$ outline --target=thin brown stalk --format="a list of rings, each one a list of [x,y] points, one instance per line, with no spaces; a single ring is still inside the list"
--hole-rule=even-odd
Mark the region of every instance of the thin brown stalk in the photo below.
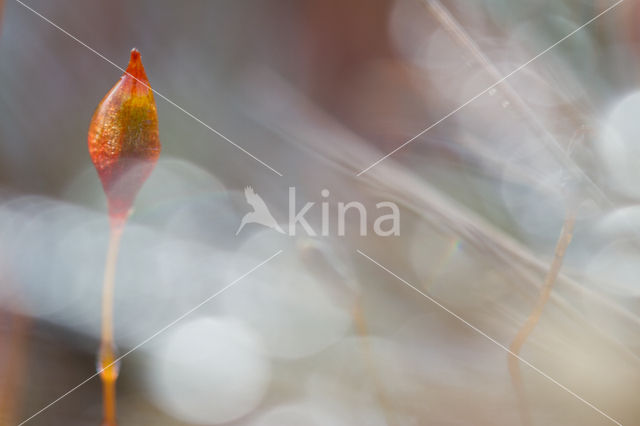
[[[6,348],[5,355],[1,360],[0,367],[0,426],[17,425],[16,416],[20,403],[21,392],[19,386],[23,380],[23,376],[27,362],[26,354],[28,343],[28,335],[31,322],[30,318],[17,313],[5,311],[0,311],[0,318],[9,325],[6,336],[0,336],[0,347]]]
[[[517,397],[523,424],[527,426],[531,424],[531,416],[528,405],[526,401],[523,382],[519,366],[519,360],[516,356],[520,353],[522,347],[533,330],[539,321],[544,308],[550,297],[553,287],[561,268],[565,253],[570,243],[575,223],[575,213],[572,209],[568,214],[564,223],[558,240],[556,246],[554,258],[546,276],[537,301],[529,316],[517,334],[510,346],[510,352],[508,356],[508,365],[511,378]]]
[[[113,363],[116,359],[114,340],[113,323],[113,314],[115,275],[118,254],[124,223],[112,223],[109,243],[105,267],[102,300],[102,322],[101,343],[99,356],[99,360],[100,375],[103,387],[103,426],[114,426],[117,424],[116,419],[116,382],[118,375],[118,366]]]

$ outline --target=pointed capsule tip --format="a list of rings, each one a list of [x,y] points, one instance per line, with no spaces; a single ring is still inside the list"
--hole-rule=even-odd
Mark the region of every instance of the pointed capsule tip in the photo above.
[[[131,74],[135,78],[144,81],[148,81],[141,59],[141,55],[138,49],[134,48],[131,51],[130,61],[127,68],[127,73]]]

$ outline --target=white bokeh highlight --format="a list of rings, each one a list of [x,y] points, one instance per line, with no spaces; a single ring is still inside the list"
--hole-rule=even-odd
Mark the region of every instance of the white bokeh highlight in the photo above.
[[[152,399],[158,407],[177,419],[195,424],[222,424],[239,418],[253,411],[261,401],[269,384],[270,374],[270,362],[262,356],[260,339],[250,328],[235,319],[202,317],[177,325],[165,334],[150,357],[147,374]]]

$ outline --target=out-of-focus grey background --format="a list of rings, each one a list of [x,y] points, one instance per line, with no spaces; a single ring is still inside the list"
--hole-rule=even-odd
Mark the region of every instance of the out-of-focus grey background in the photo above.
[[[152,87],[176,106],[156,94],[163,151],[154,173],[141,191],[123,237],[116,277],[115,333],[121,354],[128,351],[275,253],[279,255],[123,359],[118,384],[118,412],[120,425],[522,425],[521,411],[501,344],[508,347],[534,306],[567,214],[577,217],[572,243],[542,318],[520,353],[524,359],[585,400],[581,400],[525,365],[520,365],[531,424],[615,425],[602,412],[625,425],[639,423],[640,359],[639,277],[640,178],[639,2],[626,0],[537,58],[541,53],[614,4],[603,0],[356,0],[156,1],[6,0],[0,36],[0,425],[17,425],[93,374],[99,335],[101,285],[108,234],[105,198],[86,149],[87,128],[96,105],[122,74],[112,63],[125,68],[131,47],[139,48]],[[314,201],[307,218],[314,229],[322,228],[321,202],[329,203],[329,236],[284,236],[254,224],[235,235],[242,217],[250,211],[242,191],[251,185],[282,224],[289,217],[290,188],[295,188],[297,209]],[[101,419],[100,383],[96,377],[27,422],[34,425],[98,425]],[[375,236],[372,231],[381,201],[393,201],[400,206],[400,236]],[[345,237],[337,234],[336,203],[354,201],[366,205],[368,236],[360,236],[358,217],[350,214]],[[206,127],[204,122],[284,176],[280,176]],[[463,319],[494,339],[493,343],[459,319]],[[406,146],[377,164],[382,157],[411,140]]]

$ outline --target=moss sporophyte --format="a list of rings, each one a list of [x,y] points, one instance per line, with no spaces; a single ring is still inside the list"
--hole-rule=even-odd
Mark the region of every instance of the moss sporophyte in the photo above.
[[[133,48],[128,67],[120,79],[100,102],[91,120],[88,135],[88,149],[107,198],[110,226],[110,237],[105,268],[102,299],[102,321],[101,342],[98,359],[98,369],[103,385],[103,399],[104,411],[103,426],[116,426],[116,400],[115,385],[118,375],[118,361],[115,349],[113,327],[113,299],[115,270],[121,235],[136,195],[154,168],[161,151],[159,136],[157,111],[152,90],[141,60],[140,52]]]

